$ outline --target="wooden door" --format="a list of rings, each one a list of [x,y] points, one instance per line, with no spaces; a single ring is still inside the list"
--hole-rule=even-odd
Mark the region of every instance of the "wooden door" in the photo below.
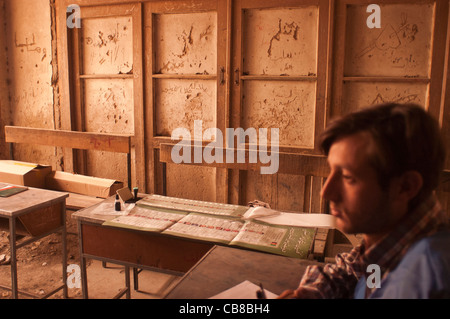
[[[378,1],[379,15],[381,22],[380,28],[370,28],[367,21],[371,13],[366,11],[371,1],[347,0],[337,2],[336,27],[334,46],[334,59],[333,103],[330,116],[338,116],[369,105],[391,101],[402,103],[412,102],[420,104],[439,119],[440,103],[444,68],[445,40],[447,25],[448,1],[431,0],[427,1]]]
[[[129,5],[118,5],[83,7],[80,11],[81,27],[68,29],[69,37],[68,45],[71,70],[71,87],[70,104],[64,106],[63,115],[70,118],[69,130],[103,133],[117,133],[134,135],[134,145],[132,155],[133,163],[143,163],[143,139],[142,66],[141,53],[142,49],[141,4],[131,4]],[[68,168],[78,173],[117,180],[128,184],[127,159],[125,154],[99,151],[79,151],[73,155],[66,153],[65,160]],[[132,174],[133,186],[142,186],[145,178],[141,165],[132,165]]]
[[[147,162],[148,177],[147,186],[148,192],[164,193],[168,196],[226,202],[226,170],[204,167],[190,167],[168,164],[164,168],[159,159],[160,144],[165,142],[174,143],[181,138],[176,135],[172,140],[172,133],[177,129],[184,129],[190,137],[186,138],[190,142],[203,139],[203,133],[209,128],[225,129],[226,123],[226,86],[225,75],[226,69],[227,13],[225,1],[160,1],[144,3],[145,70],[146,74],[145,91],[146,128],[145,126],[147,157],[152,160]]]
[[[259,1],[242,0],[233,2],[233,78],[230,122],[233,127],[279,129],[279,151],[286,154],[319,154],[317,143],[319,134],[323,130],[327,100],[328,47],[330,19],[329,1]],[[256,171],[234,171],[230,196],[231,201],[243,204],[255,199],[267,202],[274,208],[296,211],[306,211],[321,212],[323,207],[319,193],[324,179],[300,174],[277,174],[263,175]]]

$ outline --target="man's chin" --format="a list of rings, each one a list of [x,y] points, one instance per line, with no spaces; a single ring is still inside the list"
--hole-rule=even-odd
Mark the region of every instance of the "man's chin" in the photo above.
[[[353,234],[357,233],[349,223],[345,221],[341,218],[337,218],[336,223],[336,228],[340,231],[347,234]]]

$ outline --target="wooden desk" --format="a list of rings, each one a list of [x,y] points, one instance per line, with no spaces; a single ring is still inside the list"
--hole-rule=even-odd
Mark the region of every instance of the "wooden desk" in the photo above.
[[[108,262],[125,266],[125,287],[114,297],[118,298],[123,296],[130,297],[130,266],[134,269],[146,269],[157,270],[174,274],[181,275],[190,270],[216,243],[206,240],[185,238],[163,233],[125,226],[111,226],[104,223],[113,219],[116,215],[98,215],[99,211],[105,213],[109,210],[97,209],[98,205],[111,205],[112,210],[114,198],[110,197],[103,202],[75,213],[71,216],[76,219],[78,224],[82,289],[83,298],[88,298],[86,262],[87,258]],[[276,260],[289,260],[274,255],[262,254],[262,256],[272,256],[266,258]],[[296,265],[300,265],[306,261],[297,258]]]
[[[248,280],[256,284],[262,283],[264,288],[276,294],[280,294],[287,289],[293,289],[297,287],[308,265],[321,264],[318,262],[263,253],[221,246],[215,246],[191,269],[184,276],[165,296],[166,299],[206,299],[237,285],[246,280]]]
[[[64,298],[67,298],[66,273],[67,269],[66,254],[66,211],[65,200],[69,194],[64,193],[34,188],[29,187],[26,191],[4,198],[0,196],[0,228],[5,228],[9,230],[10,234],[11,274],[11,287],[1,286],[3,288],[12,290],[12,298],[18,298],[16,250],[20,248],[42,238],[54,233],[61,232],[62,252],[63,284],[53,291],[42,297],[47,298],[63,288]],[[17,233],[32,237],[19,243],[15,242]],[[19,292],[33,297],[37,297],[25,292]],[[11,184],[0,183],[0,187]]]
[[[77,220],[79,236],[82,289],[83,298],[88,298],[88,293],[86,263],[86,258],[108,262],[125,266],[125,287],[114,298],[119,298],[126,294],[126,298],[130,298],[130,279],[129,268],[155,270],[178,275],[182,275],[198,262],[214,245],[209,243],[178,238],[153,232],[101,225],[106,221],[114,218],[117,216],[98,215],[93,213],[97,205],[76,212],[71,216]],[[115,198],[111,197],[104,201],[113,203]]]

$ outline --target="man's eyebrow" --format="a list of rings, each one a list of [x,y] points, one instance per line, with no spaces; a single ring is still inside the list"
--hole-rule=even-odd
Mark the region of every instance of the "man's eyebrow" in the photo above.
[[[355,169],[347,165],[343,164],[337,164],[339,165],[334,165],[335,168],[339,168],[342,171],[344,169],[348,171],[353,174],[355,174],[358,172]],[[327,159],[327,163],[329,167],[330,169],[331,167],[331,166],[328,160]]]

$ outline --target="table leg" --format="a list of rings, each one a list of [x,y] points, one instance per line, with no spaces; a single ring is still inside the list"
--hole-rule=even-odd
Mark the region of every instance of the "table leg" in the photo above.
[[[16,246],[16,221],[15,217],[11,217],[9,220],[10,240],[10,253],[11,275],[11,280],[12,298],[17,300],[18,296],[17,275],[17,269]]]
[[[82,295],[83,299],[88,299],[88,292],[87,273],[86,260],[84,256],[83,247],[83,242],[82,227],[80,222],[78,220],[78,236],[79,240],[80,260],[81,279],[82,289]]]
[[[63,276],[62,274],[63,286],[63,298],[66,299],[68,298],[67,276],[67,241],[66,237],[67,233],[66,228],[66,212],[65,201],[63,204],[63,208],[61,212],[62,223],[63,227],[61,232],[62,236],[62,270]]]
[[[130,268],[129,266],[125,266],[125,280],[127,292],[126,293],[126,298],[129,299],[131,298],[131,293],[130,276]]]

